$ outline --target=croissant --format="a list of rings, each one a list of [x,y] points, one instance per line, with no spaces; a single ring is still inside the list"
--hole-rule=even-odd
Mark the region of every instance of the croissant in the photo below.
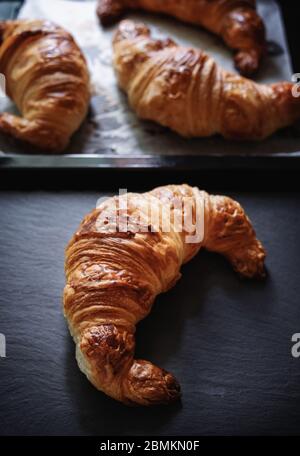
[[[0,131],[47,151],[60,152],[67,146],[72,135],[79,128],[87,113],[90,99],[89,74],[84,56],[72,37],[68,32],[52,23],[40,20],[28,21],[0,21],[0,72],[6,77],[6,88],[8,96],[14,101],[21,113],[21,117],[6,113],[0,114]]]
[[[180,387],[173,375],[147,361],[134,359],[135,345],[135,328],[137,323],[148,315],[157,295],[171,289],[179,279],[181,266],[193,258],[202,247],[225,256],[240,275],[247,278],[263,277],[265,252],[241,206],[228,197],[210,196],[203,191],[185,185],[179,186],[171,185],[143,194],[124,194],[104,201],[90,214],[85,218],[67,247],[65,268],[67,284],[64,291],[64,311],[75,343],[78,365],[95,387],[115,399],[129,405],[137,404],[146,406],[155,404],[172,402],[180,396]]]
[[[256,10],[256,0],[250,0],[138,0],[99,0],[97,12],[103,25],[109,24],[116,20],[125,10],[134,8],[147,10],[153,12],[165,13],[189,23],[199,25],[204,27],[210,31],[223,38],[228,47],[237,50],[235,58],[235,63],[238,70],[244,75],[250,75],[254,73],[258,70],[260,62],[266,51],[266,36],[264,23]]]
[[[122,21],[114,39],[114,64],[120,86],[128,95],[130,104],[141,118],[155,121],[186,137],[205,137],[218,134],[230,139],[239,139],[260,140],[266,138],[278,129],[290,125],[300,117],[300,99],[293,96],[291,83],[283,82],[270,85],[257,84],[250,80],[223,70],[205,53],[197,49],[181,47],[171,40],[155,40],[151,38],[150,31],[144,24],[137,24],[131,21]]]

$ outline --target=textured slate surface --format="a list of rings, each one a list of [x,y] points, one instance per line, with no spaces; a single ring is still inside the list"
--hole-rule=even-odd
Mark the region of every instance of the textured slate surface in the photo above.
[[[145,357],[174,372],[180,381],[183,389],[182,404],[154,409],[130,409],[116,403],[95,390],[78,370],[74,358],[74,348],[61,312],[61,296],[64,283],[63,265],[65,245],[84,214],[94,207],[99,193],[25,193],[8,192],[0,195],[0,330],[7,338],[7,359],[0,359],[0,431],[1,435],[57,434],[88,435],[165,434],[300,434],[300,360],[291,357],[291,335],[300,331],[299,280],[300,261],[299,248],[300,204],[299,195],[257,194],[231,194],[242,202],[255,223],[257,230],[269,253],[268,262],[269,278],[265,283],[245,282],[239,280],[225,261],[217,255],[202,253],[184,269],[184,277],[175,289],[159,299],[150,317],[138,327],[138,355]]]

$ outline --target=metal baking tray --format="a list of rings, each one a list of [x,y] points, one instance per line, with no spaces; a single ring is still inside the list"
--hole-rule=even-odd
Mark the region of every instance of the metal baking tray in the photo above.
[[[231,142],[218,137],[206,139],[186,140],[169,131],[151,123],[138,120],[134,113],[132,116],[135,129],[143,131],[143,141],[141,146],[136,145],[131,148],[120,145],[116,148],[107,140],[101,139],[101,129],[95,120],[101,97],[94,97],[89,115],[79,131],[75,134],[69,147],[64,155],[42,155],[34,153],[29,147],[7,137],[0,137],[0,167],[5,170],[10,169],[57,169],[62,168],[75,169],[148,169],[173,169],[179,171],[187,170],[216,169],[249,170],[300,169],[300,128],[296,125],[278,133],[265,141],[256,143],[248,142]],[[294,7],[289,9],[289,1],[282,3],[282,15],[288,39],[295,72],[300,68],[297,47],[297,21]],[[2,2],[0,6],[0,15],[7,18],[12,17],[17,13],[20,2]],[[172,27],[178,22],[163,18],[161,21],[172,21]],[[104,124],[103,128],[114,129],[109,125]],[[127,103],[126,98],[121,96],[122,103]],[[216,46],[223,46],[218,39]]]

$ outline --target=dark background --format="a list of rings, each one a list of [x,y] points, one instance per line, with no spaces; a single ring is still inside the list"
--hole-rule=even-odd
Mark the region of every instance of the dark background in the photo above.
[[[103,170],[72,170],[24,172],[0,169],[0,332],[7,336],[7,359],[0,359],[0,435],[182,435],[186,434],[205,435],[300,435],[300,360],[291,356],[292,334],[300,332],[299,280],[300,260],[299,236],[300,224],[299,171],[255,169],[225,169],[217,172],[204,170],[195,173],[178,170],[174,173],[156,170],[120,174]],[[203,252],[183,269],[183,279],[171,292],[159,298],[149,318],[138,326],[137,355],[148,359],[173,372],[181,383],[183,394],[182,402],[172,406],[149,409],[125,407],[96,391],[78,370],[74,355],[74,346],[62,314],[62,292],[64,285],[64,248],[83,216],[94,207],[104,189],[115,193],[120,186],[139,191],[158,185],[185,181],[210,191],[227,194],[237,199],[243,204],[268,252],[268,278],[265,282],[240,281],[223,258]],[[299,24],[296,7],[288,1],[283,3],[289,17],[289,40],[294,49],[295,68],[300,68],[297,49]]]
[[[128,408],[115,402],[94,389],[77,368],[74,356],[74,346],[63,317],[61,299],[64,282],[64,247],[84,214],[93,208],[100,194],[94,191],[78,192],[3,192],[0,196],[1,217],[0,226],[0,331],[7,336],[7,359],[0,359],[0,431],[2,435],[30,434],[65,435],[191,434],[204,435],[227,434],[298,434],[300,423],[300,360],[291,356],[291,336],[300,331],[299,282],[300,257],[299,252],[300,200],[298,194],[231,192],[219,190],[239,199],[253,220],[259,236],[268,251],[268,279],[264,282],[240,281],[223,258],[203,252],[184,268],[183,278],[175,289],[158,299],[152,314],[138,328],[138,356],[144,357],[171,371],[178,377],[183,389],[182,402],[172,406],[152,409]]]

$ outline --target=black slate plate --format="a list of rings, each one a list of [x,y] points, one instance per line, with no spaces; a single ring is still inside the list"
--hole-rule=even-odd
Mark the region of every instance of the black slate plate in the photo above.
[[[107,128],[95,122],[95,113],[102,104],[101,100],[95,98],[92,103],[90,114],[80,130],[75,135],[70,146],[64,156],[47,156],[24,145],[11,138],[3,136],[0,140],[0,159],[0,169],[30,169],[38,167],[42,169],[55,169],[63,167],[76,167],[100,169],[105,170],[109,167],[123,170],[135,167],[142,167],[150,170],[158,168],[162,169],[166,167],[177,171],[184,167],[196,170],[200,170],[204,167],[214,168],[220,171],[225,166],[231,169],[241,169],[246,170],[250,168],[258,170],[266,167],[279,170],[283,167],[290,170],[300,166],[300,131],[299,124],[279,132],[265,141],[256,143],[248,142],[234,142],[224,141],[221,137],[196,139],[186,141],[170,131],[165,138],[166,130],[151,123],[136,120],[140,130],[146,131],[149,135],[148,139],[139,150],[133,150],[125,154],[117,155],[111,143],[111,138],[105,141],[102,128]],[[299,72],[298,34],[299,12],[291,0],[279,0],[291,51],[291,55],[295,72]],[[0,17],[5,18],[15,16],[23,1],[18,2],[0,2]],[[162,149],[169,150],[168,154],[162,155]],[[177,153],[187,148],[187,154]],[[162,147],[166,139],[167,143]]]
[[[300,332],[299,281],[300,258],[298,231],[300,224],[300,194],[226,192],[241,202],[253,220],[259,236],[268,250],[268,280],[262,283],[240,281],[223,258],[203,252],[184,268],[183,278],[174,290],[159,298],[151,315],[138,328],[138,356],[148,358],[176,374],[182,386],[183,394],[182,402],[170,407],[161,407],[152,409],[128,408],[111,400],[95,390],[78,370],[74,357],[74,347],[62,314],[61,298],[64,281],[63,263],[65,246],[84,214],[93,208],[100,194],[96,192],[6,192],[0,193],[0,332],[7,337],[7,358],[0,358],[0,435],[7,435],[142,435],[192,434],[203,435],[300,434],[300,360],[291,356],[292,334]]]

